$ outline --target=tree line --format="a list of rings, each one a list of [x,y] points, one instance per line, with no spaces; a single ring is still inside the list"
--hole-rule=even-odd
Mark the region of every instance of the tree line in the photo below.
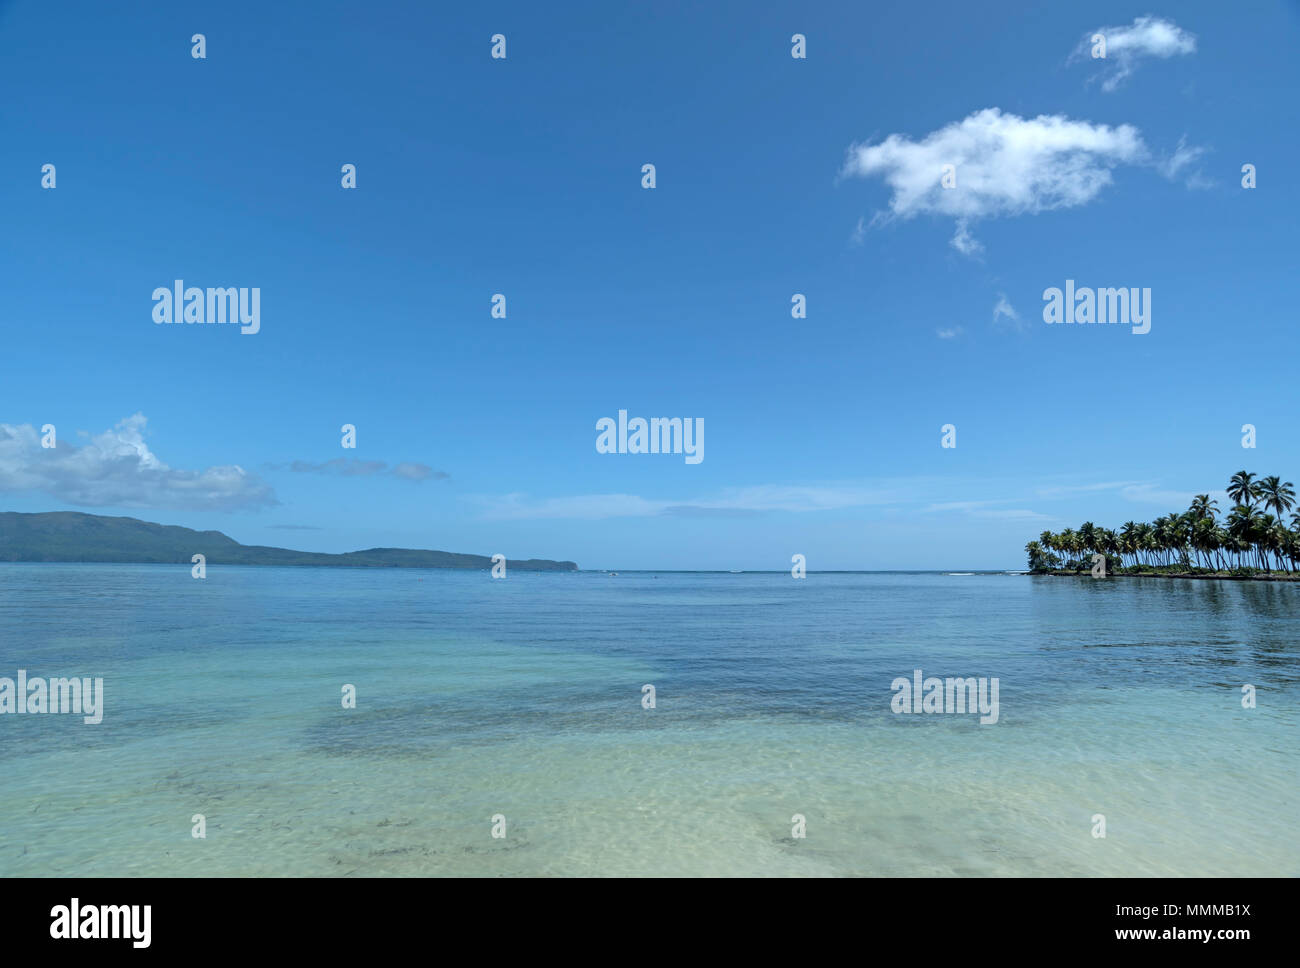
[[[1079,571],[1091,568],[1096,554],[1105,555],[1110,571],[1143,572],[1147,571],[1252,573],[1279,571],[1294,573],[1300,561],[1300,513],[1291,514],[1289,528],[1284,521],[1296,503],[1294,485],[1275,476],[1260,478],[1244,469],[1233,475],[1225,492],[1234,505],[1220,520],[1218,503],[1207,494],[1196,495],[1187,511],[1162,516],[1149,523],[1129,521],[1116,531],[1089,522],[1055,533],[1046,530],[1025,546],[1030,572]]]

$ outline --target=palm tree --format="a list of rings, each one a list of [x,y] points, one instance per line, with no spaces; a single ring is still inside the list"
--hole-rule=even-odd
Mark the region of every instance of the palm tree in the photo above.
[[[1226,490],[1229,497],[1237,505],[1245,505],[1252,508],[1257,496],[1253,473],[1242,470],[1233,475]]]
[[[1256,544],[1256,537],[1260,530],[1260,513],[1251,506],[1244,504],[1237,504],[1229,516],[1227,522],[1228,532],[1235,540],[1239,567],[1240,565],[1240,555]],[[1257,549],[1261,566],[1265,568],[1262,549]]]
[[[1059,543],[1064,555],[1069,556],[1077,552],[1078,544],[1078,537],[1073,529],[1066,528],[1059,534]]]
[[[1226,553],[1231,554],[1234,548],[1233,539],[1224,526],[1215,526],[1214,538],[1216,549]],[[1220,554],[1221,561],[1226,570],[1227,562]]]
[[[1120,537],[1122,551],[1133,555],[1135,567],[1138,563],[1139,541],[1139,526],[1131,520],[1122,525]]]
[[[1287,546],[1289,534],[1281,520],[1270,515],[1264,514],[1261,529],[1261,539],[1266,549],[1273,554],[1279,570],[1283,570],[1285,566],[1283,554]]]
[[[1283,483],[1278,476],[1274,475],[1263,478],[1257,485],[1257,494],[1262,498],[1264,507],[1276,511],[1279,522],[1283,519],[1284,514],[1294,505],[1296,496],[1293,484],[1289,482]]]
[[[1173,516],[1176,522],[1174,529],[1177,545],[1179,563],[1186,567],[1192,567],[1191,554],[1191,541],[1194,528],[1195,518],[1189,511]]]
[[[1263,568],[1266,572],[1270,572],[1268,555],[1273,552],[1276,558],[1276,547],[1278,538],[1275,532],[1276,519],[1270,514],[1257,511],[1252,516],[1252,537]]]
[[[1055,556],[1047,550],[1047,543],[1042,541],[1040,536],[1040,541],[1031,541],[1024,547],[1028,557],[1028,566],[1030,571],[1049,571],[1055,568],[1059,563]],[[1043,534],[1050,534],[1048,531]]]
[[[1277,476],[1260,477],[1243,469],[1232,476],[1226,491],[1234,506],[1221,522],[1217,517],[1219,503],[1207,494],[1196,494],[1187,510],[1162,516],[1149,523],[1125,522],[1117,532],[1086,521],[1076,530],[1066,528],[1057,534],[1045,529],[1036,541],[1025,547],[1030,558],[1048,569],[1067,568],[1078,571],[1087,564],[1088,553],[1100,553],[1124,568],[1128,557],[1134,570],[1189,568],[1222,571],[1234,569],[1300,573],[1300,509],[1295,486]],[[1292,510],[1289,529],[1284,522]]]
[[[1178,531],[1177,515],[1170,515],[1157,518],[1153,523],[1154,536],[1157,549],[1161,555],[1161,564],[1167,566],[1170,562],[1168,555],[1176,548],[1180,546]]]
[[[1057,536],[1049,530],[1044,530],[1039,537],[1039,542],[1042,549],[1047,553],[1049,558],[1054,556],[1050,553],[1058,551]]]
[[[1155,530],[1151,524],[1143,523],[1138,526],[1138,535],[1137,539],[1138,547],[1147,554],[1146,564],[1150,565],[1150,556],[1157,548],[1155,536]]]
[[[1269,549],[1271,525],[1275,520],[1272,516],[1253,508],[1251,518],[1251,529],[1250,540],[1255,544],[1258,557],[1262,568],[1269,574],[1267,555]]]
[[[1212,568],[1214,564],[1211,555],[1217,552],[1218,545],[1217,536],[1218,531],[1211,517],[1200,517],[1193,523],[1191,542],[1198,555],[1204,554],[1208,566]]]
[[[1096,549],[1097,539],[1097,530],[1095,525],[1090,520],[1082,524],[1078,530],[1077,534],[1080,545],[1080,550],[1084,552],[1090,552]]]
[[[1213,522],[1217,508],[1217,501],[1211,499],[1208,494],[1200,494],[1195,496],[1189,510],[1195,517],[1198,520],[1207,518]]]
[[[1108,529],[1099,529],[1097,533],[1097,540],[1100,551],[1105,554],[1108,560],[1117,560],[1122,566],[1122,559],[1120,555],[1120,547],[1119,538],[1115,531]]]

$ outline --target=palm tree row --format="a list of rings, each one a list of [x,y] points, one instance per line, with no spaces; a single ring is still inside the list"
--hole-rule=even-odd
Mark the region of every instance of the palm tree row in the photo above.
[[[1105,554],[1109,568],[1190,570],[1227,571],[1295,571],[1300,562],[1300,513],[1292,514],[1289,528],[1282,522],[1297,502],[1293,484],[1274,476],[1257,479],[1252,472],[1240,471],[1232,477],[1225,492],[1234,505],[1221,522],[1216,516],[1217,504],[1208,494],[1196,495],[1187,511],[1172,513],[1148,523],[1127,522],[1117,531],[1099,527],[1090,522],[1056,533],[1045,531],[1026,545],[1030,571],[1079,570],[1089,568],[1095,554]]]

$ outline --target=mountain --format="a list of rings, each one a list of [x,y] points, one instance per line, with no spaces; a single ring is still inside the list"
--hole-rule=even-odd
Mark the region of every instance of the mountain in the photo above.
[[[191,564],[193,554],[203,554],[208,565],[232,564],[253,565],[305,565],[355,567],[395,567],[487,569],[493,565],[489,556],[394,548],[378,548],[340,554],[317,553],[262,546],[244,546],[219,531],[196,531],[183,527],[163,525],[125,517],[111,517],[72,512],[28,513],[0,512],[0,562],[95,562]],[[528,571],[577,571],[575,562],[540,559],[506,560],[508,569]]]

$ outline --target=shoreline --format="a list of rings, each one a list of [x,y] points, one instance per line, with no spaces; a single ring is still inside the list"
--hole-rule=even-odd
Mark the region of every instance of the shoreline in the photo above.
[[[1263,574],[1255,575],[1235,575],[1228,573],[1188,573],[1141,572],[1137,573],[1108,573],[1104,578],[1156,578],[1229,581],[1251,581],[1293,583],[1300,583],[1300,573]],[[1075,571],[1053,570],[1054,571],[1026,572],[1030,576],[1093,578],[1089,571]]]

